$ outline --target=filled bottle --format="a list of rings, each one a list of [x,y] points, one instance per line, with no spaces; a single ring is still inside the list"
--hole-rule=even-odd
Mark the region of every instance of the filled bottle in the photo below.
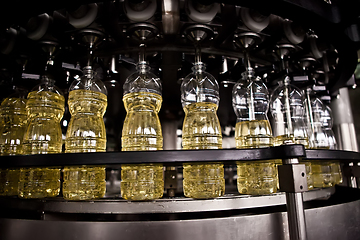
[[[324,109],[324,105],[321,100],[312,94],[310,88],[307,91],[307,100],[310,104],[311,114],[311,122],[310,122],[313,134],[311,141],[314,143],[312,148],[317,149],[330,149],[329,141],[327,133],[324,130],[322,123],[322,118]],[[311,161],[312,167],[312,172],[314,184],[314,187],[319,188],[332,186],[332,179],[330,166],[330,162],[326,161]],[[312,95],[310,99],[310,94]]]
[[[107,91],[105,86],[101,80],[96,77],[96,73],[93,71],[91,66],[86,66],[83,71],[84,75],[79,80],[72,83],[69,89],[69,93],[68,104],[71,115],[72,116],[70,120],[66,135],[65,146],[65,153],[71,153],[98,152],[102,152],[106,151],[106,132],[103,117],[105,113],[107,105]],[[63,195],[64,199],[73,200],[84,200],[100,198],[104,196],[106,191],[105,166],[65,166],[63,172]]]
[[[273,146],[273,139],[271,127],[267,115],[269,100],[269,96],[267,88],[260,78],[254,76],[254,71],[250,68],[242,74],[242,79],[234,86],[232,94],[234,110],[237,116],[237,122],[235,132],[236,148],[260,148]],[[274,160],[269,160],[265,161],[251,161],[237,162],[237,171],[238,175],[237,182],[238,191],[242,194],[259,195],[271,194],[276,192],[277,188],[277,171]]]
[[[328,138],[329,148],[330,149],[336,150],[337,149],[337,145],[334,132],[333,133],[332,126],[333,126],[332,111],[330,107],[324,104],[324,108],[322,116],[322,124],[324,131]],[[333,186],[336,184],[341,184],[342,182],[342,174],[341,167],[339,161],[332,161],[328,163],[330,164],[331,177],[332,182],[331,185]]]
[[[19,155],[23,154],[22,143],[23,145],[23,138],[26,126],[27,119],[26,106],[26,98],[25,91],[14,87],[15,92],[8,97],[3,100],[0,106],[1,125],[0,128],[0,155],[3,156],[15,155]],[[15,168],[8,168],[6,169],[0,169],[0,196],[14,196],[18,194],[18,184],[19,180],[20,170]]]
[[[28,99],[26,104],[26,108],[28,117],[28,122],[24,136],[23,145],[23,154],[48,154],[61,153],[62,149],[62,134],[60,125],[60,121],[64,112],[64,106],[65,100],[60,90],[55,86],[55,82],[50,76],[44,75],[41,80],[41,84],[34,88],[28,95]],[[32,167],[28,168],[20,168],[19,190],[18,195],[22,198],[37,198],[54,197],[58,195],[60,191],[60,167]]]
[[[219,100],[219,88],[216,79],[210,74],[205,71],[205,65],[201,61],[197,61],[192,69],[193,73],[189,74],[183,81],[181,85],[181,98],[182,104],[185,114],[182,131],[182,145],[183,149],[222,149],[222,137],[220,124],[216,112],[218,108]],[[208,162],[204,163],[191,163],[183,164],[183,190],[186,197],[201,199],[220,197],[224,194],[225,190],[224,169],[222,163],[216,162]]]
[[[273,123],[274,145],[277,146],[284,144],[288,142],[295,144],[302,144],[306,148],[310,147],[308,125],[306,121],[306,115],[305,100],[301,90],[291,84],[290,78],[287,75],[277,88],[273,91],[270,102],[270,110]],[[309,190],[313,188],[312,166],[309,161],[301,161],[299,162],[305,164],[306,169],[307,183]],[[277,163],[281,165],[281,162]]]
[[[124,92],[123,101],[127,114],[124,123],[122,133],[122,151],[150,151],[163,149],[163,140],[161,126],[158,114],[160,110],[162,102],[162,88],[160,80],[151,72],[148,64],[144,59],[144,51],[141,55],[140,60],[136,67],[137,71],[128,77],[125,82],[123,88]],[[164,189],[163,168],[163,164],[123,164],[121,167],[121,196],[125,199],[135,201],[150,200],[162,198]]]

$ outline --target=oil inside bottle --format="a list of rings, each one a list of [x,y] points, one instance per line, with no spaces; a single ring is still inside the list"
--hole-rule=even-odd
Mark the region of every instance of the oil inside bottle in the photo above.
[[[124,105],[127,112],[122,131],[122,151],[137,151],[162,150],[163,144],[163,140],[161,126],[158,114],[161,108],[162,98],[159,94],[147,92],[135,92],[126,94],[123,98]],[[163,168],[162,164],[141,164],[137,165],[133,164],[128,164],[126,165],[122,165],[121,176],[121,195],[124,199],[136,201],[157,199],[162,197],[164,189],[163,172]]]
[[[20,98],[11,97],[3,100],[0,107],[1,124],[0,129],[0,156],[17,155],[22,155],[22,144],[27,120],[26,105],[26,99]],[[20,170],[13,168],[6,169],[0,169],[0,196],[14,196],[18,194],[18,186]]]
[[[237,184],[239,193],[243,194],[260,195],[275,193],[277,189],[277,172],[274,159],[269,161],[251,161],[237,162],[237,171],[238,175]],[[256,148],[269,147],[273,145],[273,141],[272,137],[271,128],[268,120],[255,120],[251,121],[242,121],[237,123],[235,132],[236,148]]]
[[[216,103],[202,102],[197,102],[184,106],[185,116],[183,127],[182,140],[183,149],[222,149],[222,138],[220,124],[216,112],[218,107]],[[220,197],[225,193],[224,167],[222,163],[192,163],[190,164],[183,164],[184,170],[183,174],[184,174],[183,186],[184,194],[187,197],[202,199]]]
[[[312,161],[312,169],[314,185],[315,188],[324,188],[333,186],[334,182],[334,177],[332,173],[331,165],[331,161]],[[324,148],[315,148],[318,149],[330,149],[328,148],[322,147]]]
[[[340,163],[337,161],[333,162],[330,163],[331,172],[332,170],[333,185],[337,184],[341,184],[343,182],[342,177],[342,173]]]
[[[309,147],[309,139],[306,137],[295,137],[292,135],[281,135],[274,138],[274,145],[277,146],[281,145],[286,141],[290,141],[296,144],[300,144],[304,145],[305,149],[308,149]],[[312,165],[311,161],[307,161],[301,160],[299,161],[301,164],[305,164],[308,189],[308,190],[312,190],[314,187],[314,183],[313,174]],[[277,165],[281,165],[283,163],[281,162],[283,161],[279,160]]]
[[[333,121],[332,112],[331,108],[329,106],[325,106],[322,112],[321,116],[322,122],[322,126],[324,130],[324,131],[328,138],[329,148],[332,149],[337,149],[337,144],[336,140],[335,135],[332,129],[333,125]],[[339,161],[331,161],[333,162],[328,162],[330,163],[331,177],[332,182],[331,185],[333,186],[337,184],[341,184],[342,182],[342,172],[341,168],[340,163]]]
[[[330,165],[330,162],[314,163],[313,161],[312,166],[313,172],[314,186],[314,187],[318,188],[322,188],[329,187],[333,186],[333,182],[334,182],[332,177]]]
[[[107,96],[102,93],[89,90],[78,89],[70,91],[68,103],[71,115],[72,115],[68,129],[65,144],[66,153],[91,152],[102,152],[106,151],[106,133],[103,118],[107,105]],[[63,171],[64,175],[63,192],[64,198],[70,200],[83,200],[104,197],[106,189],[105,172],[105,167],[101,166],[66,166]]]
[[[64,112],[64,97],[56,93],[48,91],[34,91],[29,93],[26,107],[28,115],[28,124],[25,132],[23,144],[23,154],[46,154],[61,153],[62,149],[62,134],[60,126],[60,121]],[[31,168],[21,168],[20,171],[19,190],[18,195],[22,198],[37,198],[54,197],[58,195],[60,191],[60,167],[33,167]]]

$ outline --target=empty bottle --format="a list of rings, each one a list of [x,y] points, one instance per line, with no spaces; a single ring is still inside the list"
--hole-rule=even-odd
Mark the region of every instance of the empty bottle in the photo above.
[[[72,83],[69,89],[69,94],[68,103],[70,112],[72,116],[68,126],[65,143],[65,153],[94,152],[102,152],[106,151],[106,132],[103,118],[107,105],[107,91],[103,82],[96,77],[96,73],[92,70],[91,66],[86,66],[83,71],[84,75],[79,80]],[[104,196],[106,191],[105,166],[68,166],[64,168],[63,195],[65,199],[72,200],[83,200],[100,198]]]
[[[182,104],[185,114],[182,133],[182,145],[183,149],[222,149],[222,139],[220,123],[216,113],[219,102],[219,88],[216,79],[210,74],[205,71],[205,66],[201,61],[197,61],[192,69],[193,73],[189,74],[183,81],[181,85],[181,98]],[[183,185],[184,195],[187,197],[202,199],[219,197],[223,195],[225,191],[224,169],[222,163],[216,162],[208,162],[206,163],[191,163],[183,164]]]
[[[260,148],[273,146],[273,139],[271,127],[267,116],[269,97],[267,88],[260,78],[254,76],[254,72],[250,67],[246,72],[242,74],[242,79],[234,86],[232,94],[233,100],[233,107],[237,117],[237,122],[235,132],[236,148]],[[237,185],[240,194],[261,195],[275,193],[277,189],[277,171],[274,160],[268,160],[266,161],[251,161],[237,162],[237,170],[238,174]]]
[[[150,67],[146,61],[142,60],[136,66],[137,71],[128,77],[123,87],[124,91],[123,101],[127,114],[124,123],[122,133],[122,151],[138,151],[159,150],[163,150],[163,140],[161,126],[158,114],[160,110],[162,102],[162,88],[160,80],[150,71]],[[121,195],[124,199],[136,201],[143,200],[151,200],[161,198],[164,190],[163,169],[163,164],[123,164],[121,167]],[[140,59],[144,59],[142,55]]]
[[[0,155],[3,156],[15,155],[19,155],[23,154],[22,143],[23,145],[23,138],[26,126],[27,119],[26,106],[26,98],[25,91],[14,87],[15,92],[8,97],[3,100],[0,107],[1,124],[0,129]],[[18,168],[9,168],[5,169],[0,169],[0,196],[14,196],[18,194],[18,186],[20,171]]]
[[[23,154],[46,154],[61,153],[62,149],[62,134],[60,125],[60,121],[64,112],[64,106],[65,100],[60,90],[54,85],[55,81],[48,76],[44,75],[41,80],[41,84],[34,88],[28,95],[28,99],[26,104],[26,108],[28,116],[28,124],[24,135],[23,146]],[[37,198],[54,197],[58,195],[60,190],[60,167],[31,167],[29,168],[21,168],[20,172],[19,191],[18,195],[22,198]]]

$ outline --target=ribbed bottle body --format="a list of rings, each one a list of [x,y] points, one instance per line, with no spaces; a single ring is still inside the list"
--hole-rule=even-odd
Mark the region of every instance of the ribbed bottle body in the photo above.
[[[107,105],[107,96],[102,93],[89,90],[80,89],[70,91],[68,102],[70,112],[72,116],[67,131],[65,143],[65,149],[66,153],[93,152],[102,152],[106,151],[106,132],[103,118]],[[86,200],[104,197],[106,191],[105,166],[68,166],[64,168],[63,195],[65,199],[72,200]]]
[[[193,149],[222,149],[222,137],[220,124],[216,112],[218,107],[217,104],[208,102],[199,102],[197,103],[192,103],[184,107],[185,117],[183,125],[182,140],[182,145],[184,150]],[[222,196],[225,192],[224,168],[222,163],[195,163],[183,164],[184,169],[183,172],[184,177],[183,184],[184,196],[199,199],[213,198]]]
[[[122,133],[122,151],[143,151],[162,150],[163,146],[163,140],[161,126],[158,114],[161,108],[162,98],[160,94],[148,92],[134,92],[124,95],[123,100],[127,113],[124,123]],[[163,168],[162,164],[127,164],[122,166],[121,173],[121,196],[125,199],[135,201],[150,200],[162,198],[164,189],[163,172]]]
[[[291,143],[296,144],[303,144],[305,148],[310,148],[310,137],[311,133],[308,110],[304,95],[298,88],[290,84],[290,78],[286,77],[281,85],[275,89],[271,97],[270,108],[273,121],[272,123],[274,134],[274,146]],[[300,163],[305,164],[306,169],[307,183],[309,190],[313,188],[312,163],[308,161],[300,161]],[[281,164],[281,160],[277,160],[277,165]]]
[[[330,146],[329,137],[323,125],[323,119],[325,107],[322,101],[317,97],[309,95],[307,100],[309,103],[309,107],[311,110],[311,117],[312,115],[311,124],[312,132],[313,132],[311,140],[312,140],[313,144],[312,148],[317,149],[329,149],[334,148]],[[331,161],[311,161],[312,169],[312,174],[314,183],[314,187],[319,188],[329,187],[333,186],[333,179],[331,167],[330,165]],[[310,94],[310,91],[307,93]]]
[[[61,153],[62,149],[62,134],[60,125],[60,121],[64,112],[64,97],[56,93],[48,91],[33,91],[29,93],[26,107],[28,115],[28,122],[23,141],[23,154],[46,154]],[[34,168],[20,168],[19,192],[18,195],[23,198],[37,198],[54,197],[58,195],[60,191],[60,167],[38,167]]]
[[[270,160],[268,161],[251,161],[237,162],[237,172],[238,174],[237,185],[239,193],[243,194],[262,195],[275,193],[277,189],[277,171],[274,160]],[[235,131],[236,148],[260,148],[273,146],[273,142],[271,128],[268,120],[256,120],[252,121],[242,121],[237,123]]]
[[[0,156],[19,155],[23,154],[22,146],[23,142],[23,138],[26,126],[27,119],[26,106],[26,99],[14,97],[10,97],[3,100],[0,107],[1,124],[0,129]],[[9,168],[5,169],[0,169],[0,196],[14,196],[18,194],[18,184],[19,180],[20,170],[15,168]]]
[[[269,94],[267,88],[260,78],[254,76],[253,70],[251,68],[242,74],[242,78],[234,87],[232,93],[232,103],[234,111],[237,117],[237,123],[235,127],[235,134],[236,148],[240,149],[247,148],[261,148],[273,146],[273,141],[272,130],[267,115],[269,104]],[[237,171],[238,175],[237,184],[238,190],[240,194],[260,195],[276,193],[277,187],[277,172],[274,159],[265,161],[241,161],[237,162]]]
[[[323,129],[328,138],[329,148],[332,149],[337,149],[337,144],[336,140],[335,135],[332,129],[333,125],[333,121],[332,112],[331,108],[328,106],[324,106],[324,108],[322,112],[323,113],[321,119]],[[327,162],[330,164],[331,176],[332,183],[333,187],[336,184],[341,184],[342,182],[342,173],[341,166],[339,161],[333,161],[331,162]]]
[[[334,182],[333,175],[332,176],[331,162],[327,161],[311,161],[314,186],[316,188],[324,188],[333,186]],[[325,147],[321,148],[318,147],[314,149],[330,149]]]

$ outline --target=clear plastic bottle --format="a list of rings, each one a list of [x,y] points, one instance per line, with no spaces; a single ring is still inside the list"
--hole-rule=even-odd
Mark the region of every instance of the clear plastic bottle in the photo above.
[[[102,152],[106,151],[106,132],[103,118],[107,105],[107,91],[105,86],[102,81],[97,78],[95,73],[90,66],[86,66],[83,71],[84,75],[79,80],[72,83],[69,89],[69,94],[68,103],[70,112],[72,116],[67,131],[65,145],[65,153],[92,152]],[[104,196],[106,191],[105,166],[66,166],[63,171],[64,175],[63,190],[63,198],[70,200],[84,200],[100,198]]]
[[[332,111],[330,107],[324,104],[324,110],[322,116],[322,126],[326,135],[328,136],[329,149],[337,149],[337,145],[334,132],[333,133],[332,126],[333,126]],[[332,182],[331,185],[340,184],[342,183],[342,174],[341,167],[339,161],[332,161],[331,163],[330,161],[331,178]]]
[[[219,101],[219,88],[216,79],[210,74],[205,71],[205,67],[203,63],[198,61],[192,69],[193,73],[189,74],[183,81],[181,85],[181,98],[182,104],[185,114],[182,133],[182,143],[183,149],[222,149],[222,139],[220,123],[216,113]],[[187,197],[202,199],[219,197],[223,195],[225,191],[224,169],[222,163],[211,163],[195,163],[183,164],[183,185],[184,195]]]
[[[28,94],[28,98],[26,106],[28,117],[28,124],[25,133],[23,143],[23,154],[46,154],[61,153],[62,149],[62,134],[60,125],[60,121],[64,113],[64,106],[65,100],[60,90],[54,85],[55,81],[46,75],[41,78],[42,83],[36,87]],[[37,198],[54,197],[58,195],[60,191],[60,167],[31,167],[29,168],[21,168],[20,172],[19,191],[18,195],[22,198]]]
[[[269,94],[267,88],[260,78],[256,78],[251,68],[242,74],[242,80],[237,83],[233,89],[232,96],[233,107],[237,117],[237,121],[235,133],[236,148],[260,148],[273,146],[273,139],[271,127],[267,115],[269,100]],[[238,175],[237,182],[238,191],[242,194],[259,195],[271,194],[276,192],[277,188],[277,171],[274,160],[266,161],[253,161],[237,162],[237,171]]]
[[[307,134],[308,138],[306,138],[306,140],[301,141],[301,140],[296,142],[296,143],[303,144],[305,148],[305,149],[309,149],[314,148],[315,145],[314,140],[314,134],[311,125],[312,120],[311,105],[309,107],[306,91],[308,90],[302,91],[302,92],[305,97],[304,104],[305,108],[305,112],[304,121],[305,125],[302,126],[301,131],[305,131]],[[312,190],[314,187],[314,182],[312,165],[312,161],[306,160],[300,162],[305,163],[306,167],[307,178],[308,190]]]
[[[308,126],[306,120],[306,113],[304,97],[300,90],[296,87],[290,84],[290,79],[287,75],[284,80],[272,93],[270,103],[270,111],[272,116],[273,124],[272,124],[274,136],[274,145],[277,146],[284,144],[285,141],[289,141],[295,144],[303,144],[307,149],[309,146],[309,137]],[[301,162],[299,163],[304,163],[306,166],[307,182],[309,190],[313,188],[312,166],[310,162]]]
[[[162,88],[160,80],[150,71],[150,67],[146,61],[140,61],[137,66],[137,71],[128,77],[123,87],[124,91],[123,101],[127,114],[124,123],[122,133],[122,151],[137,151],[162,150],[163,146],[163,140],[161,126],[158,114],[160,110],[162,102]],[[162,164],[125,164],[121,166],[121,196],[125,199],[134,201],[149,200],[157,199],[162,197],[164,189],[163,168]]]
[[[311,126],[313,134],[311,140],[313,143],[313,149],[330,149],[329,140],[327,134],[324,130],[322,121],[322,117],[324,114],[324,105],[320,99],[312,95],[310,100],[309,100],[311,108]],[[312,161],[312,170],[314,185],[317,188],[328,187],[332,186],[333,180],[331,174],[330,162],[326,161]],[[310,90],[308,90],[308,95],[310,95]]]
[[[20,155],[23,153],[22,144],[27,121],[26,104],[26,98],[25,91],[19,89],[14,87],[15,92],[8,97],[3,100],[0,107],[1,124],[0,129],[0,156],[16,155]],[[18,184],[19,180],[20,170],[15,168],[9,168],[5,169],[0,169],[0,196],[14,196],[18,194]]]

